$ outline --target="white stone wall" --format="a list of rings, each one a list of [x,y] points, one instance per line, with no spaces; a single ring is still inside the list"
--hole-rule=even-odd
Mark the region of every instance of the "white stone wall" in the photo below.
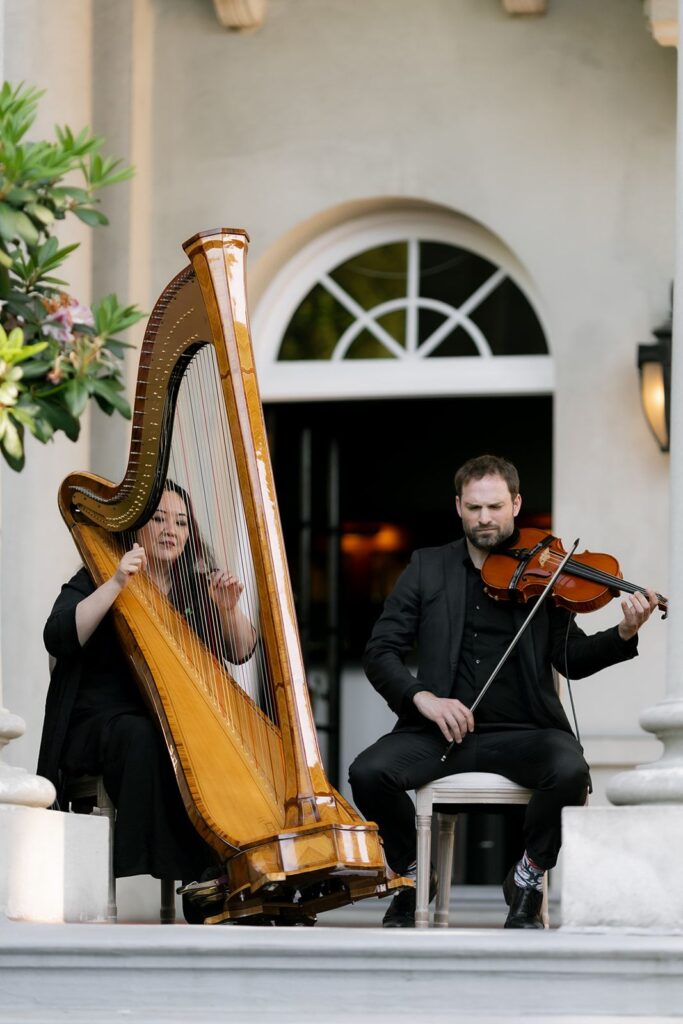
[[[558,534],[619,554],[627,578],[667,590],[667,458],[659,454],[645,426],[639,407],[635,347],[666,314],[673,263],[673,194],[675,53],[654,44],[638,4],[559,0],[542,20],[509,19],[498,3],[378,0],[368,3],[274,0],[264,29],[248,36],[222,32],[208,3],[165,0],[153,9],[154,58],[153,139],[150,176],[154,246],[153,287],[157,292],[181,264],[178,242],[199,228],[221,223],[247,226],[252,236],[251,264],[258,292],[278,264],[269,254],[292,232],[296,239],[333,208],[369,198],[408,197],[445,205],[481,222],[504,241],[529,271],[556,362],[554,508]],[[639,710],[663,694],[665,624],[656,621],[642,637],[642,658],[575,687],[585,737],[637,735]],[[590,631],[612,623],[619,612],[615,603],[584,621]]]
[[[92,118],[114,151],[136,162],[138,178],[105,200],[114,224],[94,238],[84,230],[85,246],[69,266],[73,291],[88,299],[91,273],[98,296],[110,290],[149,309],[159,291],[184,262],[179,243],[197,230],[218,225],[245,226],[251,234],[252,304],[301,241],[341,219],[359,203],[386,205],[393,197],[439,204],[480,222],[503,241],[529,273],[556,365],[553,486],[556,530],[560,535],[619,555],[627,578],[667,590],[667,460],[654,446],[640,412],[634,350],[665,316],[673,267],[673,211],[675,52],[655,45],[639,4],[616,0],[555,0],[544,18],[511,20],[494,0],[271,0],[264,28],[241,35],[221,29],[209,0],[5,0],[5,75],[47,87],[40,130],[58,120],[78,126]],[[29,467],[20,479],[4,471],[3,601],[5,700],[29,725],[27,736],[10,747],[8,759],[30,767],[35,761],[47,672],[39,633],[58,586],[77,561],[56,511],[56,486],[66,471],[87,466],[113,476],[121,474],[127,449],[127,425],[93,416],[91,461],[87,434],[78,448],[63,443],[29,450]],[[600,787],[617,762],[651,757],[656,745],[638,739],[638,712],[663,696],[665,624],[654,622],[643,635],[639,660],[576,685],[576,702]],[[614,603],[583,623],[591,631],[617,621]]]

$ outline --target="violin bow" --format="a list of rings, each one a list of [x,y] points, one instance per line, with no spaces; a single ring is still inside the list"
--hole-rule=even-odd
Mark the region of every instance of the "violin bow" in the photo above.
[[[471,706],[470,711],[474,712],[504,665],[520,639],[547,597],[564,568],[566,564],[575,552],[579,543],[578,537],[572,547],[565,555],[550,579],[545,589],[528,615],[492,672]],[[441,758],[441,764],[445,761],[455,745],[456,741],[452,739]]]

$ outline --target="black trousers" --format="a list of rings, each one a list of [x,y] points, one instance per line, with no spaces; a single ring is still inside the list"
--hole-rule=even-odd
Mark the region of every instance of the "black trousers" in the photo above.
[[[367,819],[376,822],[384,842],[387,861],[400,874],[416,859],[415,808],[408,792],[438,778],[461,772],[491,772],[503,775],[512,781],[535,791],[527,807],[524,824],[524,834],[527,852],[533,861],[546,870],[555,865],[561,843],[561,811],[564,806],[580,806],[585,802],[589,783],[589,771],[580,745],[573,735],[562,730],[533,728],[484,731],[468,734],[461,744],[456,745],[445,762],[440,762],[447,743],[438,729],[430,725],[419,731],[399,730],[386,735],[359,755],[350,768],[349,777],[356,805]]]
[[[114,838],[114,871],[116,878],[148,873],[154,877],[183,880],[198,880],[205,869],[216,863],[217,856],[194,828],[185,809],[176,781],[169,756],[159,730],[147,715],[142,713],[122,713],[110,718],[106,713],[81,721],[68,737],[64,762],[68,775],[87,773],[102,774],[105,787],[117,810]]]

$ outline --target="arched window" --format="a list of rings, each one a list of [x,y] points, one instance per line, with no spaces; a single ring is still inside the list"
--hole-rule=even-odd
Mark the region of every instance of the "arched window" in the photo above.
[[[452,215],[398,213],[377,215],[342,225],[306,246],[277,277],[260,302],[253,327],[264,399],[330,398],[441,394],[544,393],[552,392],[552,362],[541,321],[526,293],[524,271],[501,243],[477,224]]]
[[[363,251],[323,275],[300,304],[287,326],[278,355],[278,360],[402,359],[547,354],[547,346],[541,326],[528,300],[504,270],[479,255],[453,245],[413,238]]]

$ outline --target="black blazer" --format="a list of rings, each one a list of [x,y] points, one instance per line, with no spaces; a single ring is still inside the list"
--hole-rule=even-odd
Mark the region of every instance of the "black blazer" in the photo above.
[[[443,698],[450,695],[456,673],[465,620],[466,572],[464,562],[467,552],[465,541],[461,540],[445,546],[417,550],[395,585],[373,630],[364,655],[363,665],[370,682],[399,717],[397,728],[424,728],[425,720],[411,702],[415,693],[424,688]],[[568,672],[571,679],[582,678],[614,664],[637,656],[637,636],[629,641],[622,641],[616,627],[588,636],[572,621],[567,635],[569,612],[556,607],[548,598],[520,640],[517,649],[524,691],[535,722],[540,726],[571,730],[554,685],[552,667],[565,674],[565,642],[566,638]],[[522,624],[530,610],[528,605],[511,605],[516,630]],[[418,655],[417,676],[413,675],[404,662],[416,644]]]

